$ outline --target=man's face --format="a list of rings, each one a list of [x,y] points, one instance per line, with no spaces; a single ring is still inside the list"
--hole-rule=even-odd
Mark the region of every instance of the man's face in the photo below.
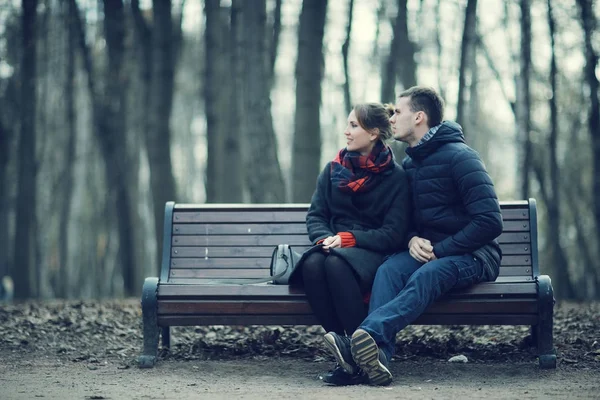
[[[411,111],[410,106],[410,99],[407,97],[400,97],[396,103],[394,113],[390,120],[395,139],[405,142],[408,142],[413,135],[414,137],[414,130],[417,120],[416,116],[417,113]]]

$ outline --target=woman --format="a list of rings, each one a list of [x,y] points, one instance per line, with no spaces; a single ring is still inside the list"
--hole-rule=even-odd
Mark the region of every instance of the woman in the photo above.
[[[307,228],[310,240],[314,243],[322,245],[321,251],[310,253],[299,266],[307,298],[317,318],[327,332],[325,343],[332,350],[343,346],[332,346],[334,340],[347,340],[367,315],[367,306],[364,299],[370,291],[376,271],[386,256],[404,248],[409,222],[410,208],[409,189],[405,172],[395,161],[391,149],[385,142],[393,137],[389,119],[394,109],[378,103],[357,104],[349,114],[345,133],[348,145],[338,153],[334,160],[328,163],[320,174],[307,216]],[[323,377],[324,382],[336,384],[362,383],[364,379],[353,366],[345,365],[346,370],[355,372],[349,375],[339,366]]]

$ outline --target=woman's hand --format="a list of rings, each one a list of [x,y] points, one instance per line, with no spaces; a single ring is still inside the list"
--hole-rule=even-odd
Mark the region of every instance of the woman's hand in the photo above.
[[[426,239],[415,236],[410,240],[409,245],[409,253],[415,260],[425,263],[437,259],[433,251],[433,247],[430,241]]]
[[[322,243],[324,247],[322,247],[324,252],[329,252],[329,249],[333,248],[337,248],[341,247],[341,245],[342,241],[340,236],[338,235],[334,235],[336,236],[331,236],[324,239]]]

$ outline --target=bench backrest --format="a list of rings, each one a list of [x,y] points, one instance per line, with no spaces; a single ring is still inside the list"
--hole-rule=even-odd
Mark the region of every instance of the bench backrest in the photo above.
[[[263,205],[211,204],[175,204],[170,202],[166,204],[162,265],[160,278],[162,283],[187,284],[200,283],[217,279],[247,279],[268,278],[271,255],[276,245],[286,243],[301,252],[312,244],[308,241],[305,220],[308,204]],[[505,230],[499,239],[503,253],[503,258],[499,281],[532,281],[539,273],[537,259],[537,218],[535,200],[501,202]]]

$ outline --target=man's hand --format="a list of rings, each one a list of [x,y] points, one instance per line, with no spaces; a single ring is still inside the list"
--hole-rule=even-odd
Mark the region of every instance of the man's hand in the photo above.
[[[415,236],[410,240],[409,245],[409,253],[415,260],[425,263],[437,259],[437,258],[433,252],[433,247],[430,241],[426,239]]]
[[[341,245],[342,241],[340,236],[338,235],[334,235],[336,236],[331,236],[324,239],[322,243],[323,247],[322,248],[324,252],[329,252],[329,249],[333,248],[337,248],[341,247]]]

